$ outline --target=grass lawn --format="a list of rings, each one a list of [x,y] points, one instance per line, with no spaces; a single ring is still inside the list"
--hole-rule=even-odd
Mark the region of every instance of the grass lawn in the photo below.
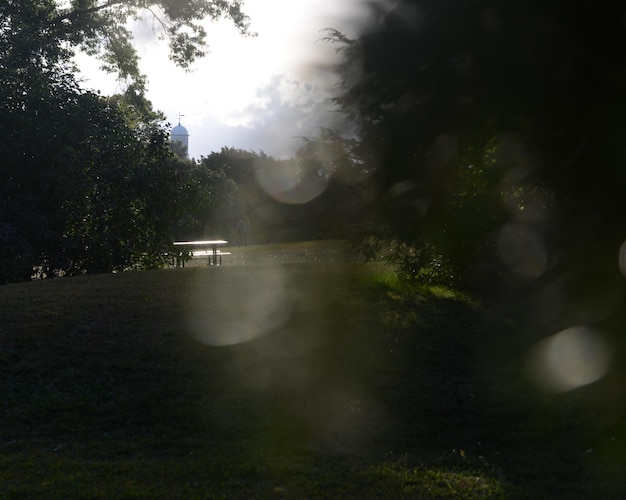
[[[219,268],[195,262],[186,268],[68,278],[0,286],[0,499],[25,498],[537,498],[623,498],[626,484],[623,413],[601,398],[596,386],[556,396],[538,392],[525,379],[523,365],[524,338],[513,325],[454,293],[399,285],[384,266],[350,262],[344,246],[316,243],[232,248],[232,259]]]

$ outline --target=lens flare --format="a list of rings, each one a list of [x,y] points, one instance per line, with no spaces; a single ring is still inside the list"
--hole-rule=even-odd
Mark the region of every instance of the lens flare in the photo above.
[[[547,262],[547,256],[542,242],[537,233],[524,224],[516,223],[508,223],[502,227],[499,237],[498,246],[500,255],[504,263],[513,271],[518,275],[530,278],[536,278],[542,274],[545,270]]]
[[[580,326],[567,329],[536,344],[531,354],[528,367],[532,378],[542,389],[548,392],[557,393],[567,392],[600,380],[608,372],[610,357],[609,349],[603,337],[595,331],[587,327]]]
[[[262,169],[258,169],[255,173],[258,183],[265,192],[274,199],[283,203],[292,204],[301,204],[309,202],[324,192],[331,177],[325,172],[310,168],[306,168],[297,165],[290,161],[286,161],[266,166]]]
[[[193,336],[201,342],[216,346],[233,345],[251,341],[279,328],[289,319],[292,309],[286,274],[280,266],[259,266],[247,271],[246,280],[240,277],[230,280],[227,272],[212,272],[209,277],[203,273],[189,291],[189,313],[187,317],[187,327]]]

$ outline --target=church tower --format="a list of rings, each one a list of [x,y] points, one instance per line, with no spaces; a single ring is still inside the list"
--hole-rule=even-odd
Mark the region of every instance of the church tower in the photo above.
[[[181,116],[179,113],[179,121],[178,125],[172,128],[170,134],[171,138],[171,142],[175,153],[184,158],[188,158],[188,141],[189,135],[188,131],[185,127],[181,125],[180,120]]]

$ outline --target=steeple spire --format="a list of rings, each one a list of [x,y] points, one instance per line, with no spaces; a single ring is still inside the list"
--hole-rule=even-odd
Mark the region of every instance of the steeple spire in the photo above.
[[[174,143],[179,142],[179,147],[175,151],[182,157],[188,157],[188,150],[189,144],[188,140],[189,136],[188,130],[183,126],[181,124],[181,118],[185,115],[178,113],[179,120],[178,125],[172,128],[170,134],[171,142]]]

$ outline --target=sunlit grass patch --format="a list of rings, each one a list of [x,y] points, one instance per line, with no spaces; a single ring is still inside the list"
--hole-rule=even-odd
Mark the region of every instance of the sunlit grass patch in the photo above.
[[[422,466],[411,466],[405,458],[391,461],[385,461],[369,468],[365,473],[374,484],[386,485],[387,493],[397,498],[461,498],[466,499],[489,498],[495,499],[508,497],[505,489],[500,481],[481,472],[473,470],[448,470],[442,467]]]

